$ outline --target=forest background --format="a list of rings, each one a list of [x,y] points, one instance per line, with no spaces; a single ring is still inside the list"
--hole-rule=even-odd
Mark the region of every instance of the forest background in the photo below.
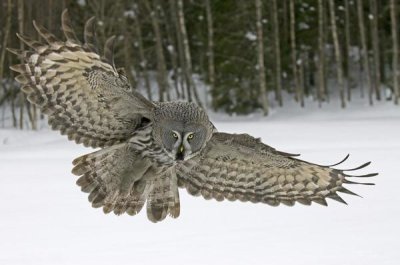
[[[361,97],[372,107],[376,101],[390,101],[398,105],[399,97],[398,23],[399,11],[396,0],[260,0],[244,1],[222,0],[118,0],[114,1],[98,0],[57,1],[53,0],[0,0],[0,118],[2,126],[37,129],[39,120],[43,118],[38,109],[27,102],[8,67],[19,60],[6,51],[6,47],[21,49],[26,48],[16,38],[15,32],[20,32],[35,38],[40,38],[32,26],[33,19],[62,38],[60,15],[63,9],[68,8],[77,34],[81,35],[85,21],[94,15],[97,20],[97,36],[100,47],[112,34],[117,37],[115,52],[116,64],[124,69],[133,86],[150,99],[163,101],[176,100],[193,101],[206,108],[230,114],[245,114],[260,112],[267,116],[270,109],[285,107],[285,101],[294,100],[303,108],[308,98],[317,102],[321,107],[333,97],[338,98],[342,108],[348,106],[355,97]]]

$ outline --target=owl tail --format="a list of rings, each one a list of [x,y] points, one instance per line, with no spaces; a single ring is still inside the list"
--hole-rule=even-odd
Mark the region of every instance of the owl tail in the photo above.
[[[154,178],[151,183],[149,189],[149,193],[147,199],[147,215],[149,220],[153,222],[158,222],[164,220],[168,213],[172,218],[177,218],[180,213],[180,204],[178,188],[176,175],[173,168],[168,170],[161,175]]]
[[[147,214],[150,221],[157,222],[163,220],[169,214],[175,218],[179,216],[179,196],[175,177],[170,169],[162,171],[155,168],[153,163],[149,159],[141,157],[138,153],[126,144],[119,144],[76,158],[73,162],[74,167],[72,173],[80,177],[76,182],[83,192],[89,193],[89,200],[94,208],[103,207],[104,213],[114,212],[114,214],[119,215],[126,213],[130,215],[135,215],[140,212],[147,199]]]
[[[94,208],[103,207],[104,214],[113,211],[117,216],[125,212],[130,215],[134,215],[140,212],[146,200],[146,193],[148,189],[148,185],[143,176],[150,166],[147,160],[139,160],[134,151],[129,148],[126,144],[119,144],[76,158],[73,162],[74,167],[72,173],[80,177],[76,182],[83,192],[89,193],[89,200]]]

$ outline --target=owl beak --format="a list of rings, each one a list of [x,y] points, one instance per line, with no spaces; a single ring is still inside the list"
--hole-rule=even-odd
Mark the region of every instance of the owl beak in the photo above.
[[[176,155],[176,160],[184,160],[184,146],[182,145],[181,144]]]

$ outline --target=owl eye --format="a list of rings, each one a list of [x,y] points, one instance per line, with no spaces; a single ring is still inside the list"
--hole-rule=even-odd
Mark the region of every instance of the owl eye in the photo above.
[[[175,139],[179,138],[178,137],[178,136],[174,131],[173,134],[172,134]]]
[[[192,133],[188,135],[187,138],[188,140],[189,138],[189,140],[194,138],[194,134]]]

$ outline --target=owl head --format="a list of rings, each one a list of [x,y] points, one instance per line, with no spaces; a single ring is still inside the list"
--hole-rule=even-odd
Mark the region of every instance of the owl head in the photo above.
[[[207,115],[203,110],[193,103],[181,102],[167,102],[159,105],[155,111],[153,137],[156,142],[162,146],[169,156],[178,161],[188,160],[200,152],[205,146],[208,140],[211,138],[214,128]]]

